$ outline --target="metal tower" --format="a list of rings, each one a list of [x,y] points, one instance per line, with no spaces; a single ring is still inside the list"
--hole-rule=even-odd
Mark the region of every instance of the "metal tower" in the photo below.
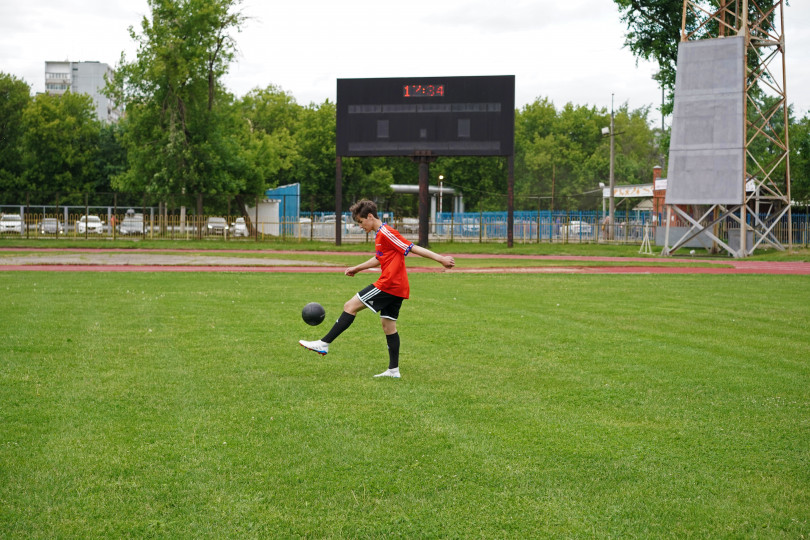
[[[736,257],[746,257],[764,243],[779,250],[785,249],[779,238],[786,236],[788,247],[792,247],[788,119],[785,63],[784,0],[684,0],[679,55],[678,72],[692,70],[692,81],[686,80],[681,100],[681,116],[678,115],[679,89],[676,81],[675,100],[676,111],[673,115],[673,144],[670,148],[670,182],[674,165],[679,182],[671,202],[667,192],[667,237],[663,254],[670,254],[702,233]],[[691,225],[689,230],[670,247],[669,227],[673,213]],[[695,183],[701,166],[712,162],[717,170],[703,168],[700,182],[709,183],[729,174],[733,176],[731,187],[707,187]],[[721,79],[732,72],[742,74],[741,97]],[[739,241],[731,233],[727,242],[719,237],[718,224],[730,222],[729,233],[738,226]],[[708,132],[715,138],[702,147],[690,143],[695,135]],[[697,105],[689,90],[701,85],[705,88],[703,102]],[[732,59],[731,41],[742,42],[732,53],[738,55],[736,60]],[[702,51],[689,46],[700,39],[704,41]],[[787,215],[787,232],[778,226]],[[680,142],[676,142],[676,123],[680,124]],[[693,83],[699,70],[702,82]],[[705,54],[712,56],[713,63],[705,61]],[[729,106],[728,96],[733,96],[734,106]],[[731,166],[723,160],[733,155]],[[694,112],[699,109],[704,113],[701,117]],[[681,65],[682,51],[686,61]],[[706,70],[709,65],[717,71]]]

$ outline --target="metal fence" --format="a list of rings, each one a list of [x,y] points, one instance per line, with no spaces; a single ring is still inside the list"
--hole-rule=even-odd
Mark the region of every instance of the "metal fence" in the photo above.
[[[114,213],[110,207],[64,207],[55,212],[44,207],[35,211],[13,207],[3,206],[0,221],[0,238],[84,238],[192,240],[214,238],[248,241],[278,240],[285,241],[335,241],[336,224],[335,213],[313,212],[302,213],[298,219],[262,219],[258,216],[226,215],[183,215],[167,212],[155,207]],[[522,211],[514,213],[513,238],[514,243],[600,243],[641,244],[646,234],[654,244],[657,231],[664,232],[659,215],[617,212],[613,226],[608,225],[604,215],[597,211],[533,211]],[[506,243],[508,229],[506,212],[459,213],[437,213],[429,224],[429,240],[439,242]],[[792,217],[793,246],[806,246],[810,244],[810,215],[794,213]],[[341,218],[341,240],[348,243],[373,241],[373,235],[367,235],[345,212]],[[418,234],[418,219],[398,216],[386,211],[380,216],[407,237],[414,239]],[[714,234],[725,240],[736,233],[739,239],[739,228],[732,220],[717,224]],[[772,237],[784,245],[788,244],[787,217],[773,227]],[[687,224],[673,223],[679,227]]]

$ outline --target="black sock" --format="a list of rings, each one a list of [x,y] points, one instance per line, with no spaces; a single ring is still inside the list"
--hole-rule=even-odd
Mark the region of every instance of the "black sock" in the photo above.
[[[327,343],[331,343],[335,339],[344,331],[349,328],[355,319],[355,315],[352,315],[344,311],[334,324],[332,328],[322,340]]]
[[[398,368],[399,357],[400,343],[400,338],[397,332],[393,334],[386,335],[387,345],[388,343],[389,361],[389,369],[393,369]]]

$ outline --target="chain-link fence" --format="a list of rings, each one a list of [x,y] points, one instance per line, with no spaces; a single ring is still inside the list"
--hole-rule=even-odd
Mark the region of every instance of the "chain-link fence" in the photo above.
[[[288,208],[300,209],[300,205],[282,197],[274,200],[224,195],[220,196],[136,196],[116,193],[46,197],[25,193],[22,201],[8,201],[8,194],[0,194],[0,238],[85,238],[190,240],[216,238],[237,241],[335,241],[339,226],[343,243],[374,241],[353,220],[347,211],[337,220],[334,211],[288,212]],[[652,244],[663,245],[663,216],[649,212],[616,210],[612,227],[601,211],[522,210],[514,212],[512,236],[515,243],[539,243],[544,242],[641,244],[647,234]],[[429,221],[429,241],[434,242],[507,242],[508,212],[439,212],[434,210]],[[380,210],[380,217],[412,240],[419,234],[418,218],[400,215],[392,210]],[[806,212],[792,214],[793,246],[810,245],[810,221]],[[712,233],[725,241],[736,234],[739,239],[739,227],[732,219],[717,224]],[[784,245],[789,244],[787,217],[772,227],[772,238]],[[671,227],[687,227],[686,223],[670,222]]]

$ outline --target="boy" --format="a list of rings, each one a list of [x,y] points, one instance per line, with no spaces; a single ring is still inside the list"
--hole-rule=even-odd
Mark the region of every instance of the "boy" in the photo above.
[[[442,256],[405,240],[400,233],[380,220],[378,216],[376,204],[372,201],[364,199],[353,204],[350,209],[353,218],[366,233],[375,232],[375,256],[362,264],[346,269],[345,275],[352,277],[363,270],[381,266],[381,275],[375,283],[363,289],[344,304],[344,310],[329,332],[321,340],[311,341],[298,341],[303,347],[323,355],[328,353],[329,345],[352,324],[357,313],[366,308],[380,314],[382,326],[388,344],[389,366],[386,371],[374,376],[400,378],[399,365],[400,339],[395,326],[403,299],[409,298],[409,285],[404,257],[411,253],[434,260],[449,269],[454,267],[454,258],[450,256]]]

